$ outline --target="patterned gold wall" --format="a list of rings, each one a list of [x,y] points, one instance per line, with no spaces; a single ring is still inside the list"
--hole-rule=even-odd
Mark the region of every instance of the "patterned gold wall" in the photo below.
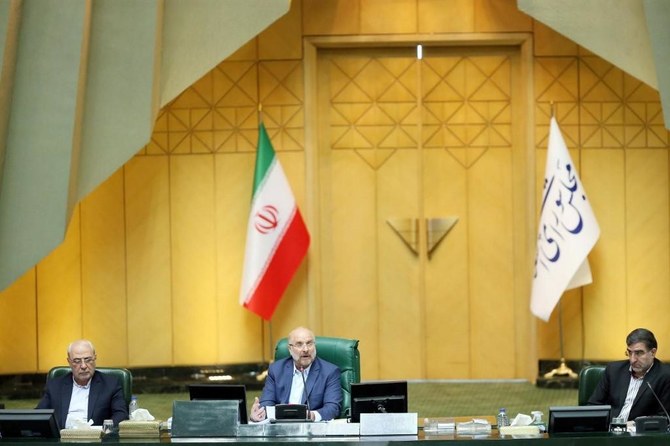
[[[554,101],[556,114],[601,227],[602,236],[590,258],[595,284],[564,295],[562,309],[566,358],[620,358],[626,332],[639,325],[653,329],[659,338],[661,359],[670,340],[670,308],[668,132],[664,130],[657,92],[517,11],[515,0],[294,0],[290,13],[211,71],[160,112],[150,144],[81,203],[63,244],[0,295],[0,373],[33,372],[64,362],[66,344],[75,337],[91,337],[99,349],[99,365],[170,365],[259,361],[268,358],[271,344],[298,323],[313,326],[319,334],[361,338],[363,378],[534,378],[538,359],[559,356],[557,313],[546,324],[529,316],[526,276],[532,262],[533,215],[540,198],[550,105]],[[237,304],[260,103],[263,118],[314,239],[308,256],[269,326]],[[386,224],[387,217],[431,217],[457,214],[461,220],[431,256],[412,254]],[[403,41],[432,40],[424,61],[418,62]],[[530,58],[524,59],[520,38],[532,45]],[[525,130],[533,128],[534,140],[526,144]]]

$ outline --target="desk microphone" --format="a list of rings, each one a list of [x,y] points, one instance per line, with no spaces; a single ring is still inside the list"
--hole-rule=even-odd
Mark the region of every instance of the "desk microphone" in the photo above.
[[[663,410],[669,422],[670,422],[670,417],[665,407],[660,399],[657,395],[648,381],[645,381],[647,385],[651,391],[653,395]]]
[[[309,400],[309,394],[307,390],[306,381],[304,374],[304,367],[301,366],[300,369],[301,376],[303,381],[303,384],[304,392],[306,396],[306,405],[309,419],[310,418],[311,420],[311,415],[308,414],[311,412]]]

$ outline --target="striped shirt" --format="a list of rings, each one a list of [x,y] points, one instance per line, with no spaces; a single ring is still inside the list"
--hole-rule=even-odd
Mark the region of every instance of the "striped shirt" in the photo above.
[[[641,378],[636,378],[633,373],[632,369],[629,369],[631,375],[627,392],[625,400],[618,418],[622,418],[626,421],[628,421],[628,417],[630,413],[633,403],[639,390],[641,386],[644,381],[644,378],[651,368],[651,366],[644,374]],[[653,368],[653,362],[652,365]]]

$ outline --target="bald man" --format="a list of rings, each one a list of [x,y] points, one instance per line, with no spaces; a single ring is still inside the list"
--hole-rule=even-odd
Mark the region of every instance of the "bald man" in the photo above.
[[[317,347],[314,334],[311,330],[299,326],[288,334],[288,343],[289,357],[275,362],[270,365],[264,387],[260,399],[256,398],[252,406],[250,420],[257,422],[266,419],[267,415],[265,407],[289,403],[303,404],[307,403],[310,410],[309,416],[313,421],[330,420],[336,418],[340,413],[343,397],[340,381],[341,373],[339,368],[335,365],[317,357]]]
[[[117,377],[95,372],[96,368],[96,354],[94,346],[90,341],[81,339],[73,342],[67,348],[67,360],[72,372],[47,381],[44,394],[36,409],[54,409],[56,418],[60,429],[73,427],[77,420],[84,421],[93,420],[93,425],[102,425],[105,419],[112,419],[117,426],[120,421],[129,419],[128,410],[124,397],[122,386]]]

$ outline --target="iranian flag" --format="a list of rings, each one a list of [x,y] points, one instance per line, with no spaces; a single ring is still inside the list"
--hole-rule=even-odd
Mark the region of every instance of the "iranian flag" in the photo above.
[[[259,129],[259,136],[253,186],[253,194],[248,224],[243,276],[240,295],[240,304],[267,320],[271,318],[283,294],[305,255],[309,246],[310,238],[289,184],[273,148],[265,128],[261,122]]]

